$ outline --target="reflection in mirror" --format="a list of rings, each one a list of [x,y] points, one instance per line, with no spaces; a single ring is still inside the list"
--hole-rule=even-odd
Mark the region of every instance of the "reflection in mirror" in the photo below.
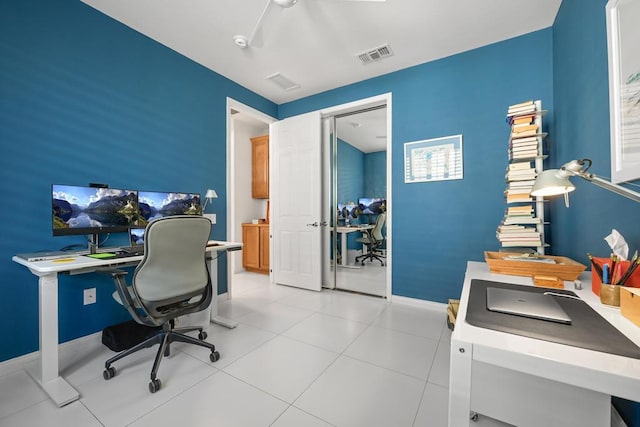
[[[386,172],[387,152],[387,139],[386,106],[382,107],[335,117],[335,136],[332,149],[333,168],[335,183],[332,187],[336,193],[332,195],[332,220],[337,232],[332,242],[337,267],[334,271],[336,287],[338,289],[386,297],[386,228],[385,223],[387,179]]]

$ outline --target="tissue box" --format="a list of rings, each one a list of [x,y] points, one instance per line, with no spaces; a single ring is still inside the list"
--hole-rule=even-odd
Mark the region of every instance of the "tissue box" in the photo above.
[[[621,314],[632,322],[638,326],[640,326],[640,289],[635,289],[624,287],[620,287],[620,306]]]
[[[625,283],[625,286],[628,287],[640,288],[640,267],[638,267],[631,277],[629,277]],[[600,293],[601,280],[599,276],[594,270],[592,265],[592,291],[597,295],[601,294]],[[609,266],[611,266],[611,258],[604,258],[594,257],[593,261],[602,268],[605,263],[609,263]],[[621,273],[623,275],[631,265],[631,261],[621,261],[616,264],[622,264]]]

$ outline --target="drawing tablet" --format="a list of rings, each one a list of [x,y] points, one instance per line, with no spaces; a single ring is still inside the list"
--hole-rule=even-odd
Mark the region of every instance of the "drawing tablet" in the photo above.
[[[553,296],[510,289],[491,287],[487,287],[486,291],[487,301],[487,309],[491,311],[521,316],[565,324],[571,324],[571,319],[555,300]]]

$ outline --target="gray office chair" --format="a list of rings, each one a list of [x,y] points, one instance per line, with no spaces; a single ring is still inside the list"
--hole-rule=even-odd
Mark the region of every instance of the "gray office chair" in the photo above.
[[[384,259],[385,257],[380,249],[384,243],[385,239],[382,233],[382,229],[386,219],[386,213],[382,213],[378,215],[374,228],[368,231],[367,235],[355,240],[367,246],[367,252],[364,254],[356,257],[356,262],[361,262],[362,266],[366,260],[374,261],[373,260],[378,260],[384,267]]]
[[[126,272],[121,270],[110,271],[117,287],[113,297],[124,306],[136,322],[153,327],[162,326],[162,330],[147,340],[129,349],[119,353],[105,362],[104,379],[108,380],[116,376],[116,370],[111,364],[139,350],[159,344],[150,377],[149,389],[152,394],[160,389],[161,381],[156,377],[163,355],[168,357],[170,343],[177,341],[193,344],[208,348],[211,352],[209,356],[212,362],[217,361],[220,356],[214,345],[204,341],[207,336],[201,327],[183,328],[174,328],[175,318],[207,309],[212,300],[212,285],[206,261],[205,251],[211,228],[211,222],[205,217],[184,215],[166,217],[154,220],[147,225],[145,233],[144,248],[144,257],[133,273],[131,286],[127,286],[125,278]],[[198,331],[198,339],[183,334],[191,331]]]

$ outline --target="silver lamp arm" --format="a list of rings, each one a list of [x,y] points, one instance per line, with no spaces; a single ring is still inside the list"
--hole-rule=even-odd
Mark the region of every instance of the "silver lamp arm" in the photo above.
[[[631,190],[627,188],[610,182],[591,173],[587,172],[592,163],[590,159],[581,159],[579,160],[573,160],[562,166],[561,170],[566,172],[573,176],[577,176],[586,180],[600,187],[640,203],[640,193]],[[588,162],[588,166],[584,169],[584,164]]]

